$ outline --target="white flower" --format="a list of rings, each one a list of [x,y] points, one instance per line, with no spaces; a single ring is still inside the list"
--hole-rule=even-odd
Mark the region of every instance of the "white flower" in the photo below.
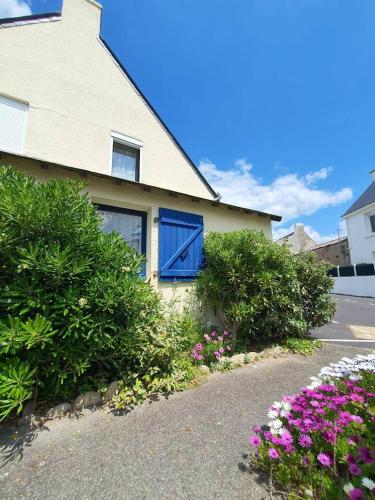
[[[345,484],[343,488],[344,491],[348,496],[349,494],[354,488],[353,484],[349,482]]]
[[[289,412],[291,411],[291,404],[289,402],[285,401],[283,402],[282,403],[282,407],[284,411],[288,413]]]
[[[361,480],[363,486],[369,489],[369,490],[373,490],[375,487],[375,482],[371,480],[371,479],[367,477],[363,477]]]
[[[82,307],[86,305],[87,303],[87,299],[83,297],[81,297],[78,301],[79,305]]]
[[[281,428],[283,424],[281,420],[279,419],[274,419],[276,420],[272,420],[269,425],[270,425],[270,427],[275,429],[279,429]]]
[[[275,409],[279,409],[282,408],[283,404],[283,403],[277,401],[273,403],[272,407],[277,408]]]
[[[270,409],[272,410],[269,410],[267,414],[268,416],[268,418],[272,419],[276,419],[279,415],[278,411],[274,410]]]

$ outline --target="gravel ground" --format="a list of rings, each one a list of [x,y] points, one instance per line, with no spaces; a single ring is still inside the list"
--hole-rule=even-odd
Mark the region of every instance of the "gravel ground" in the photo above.
[[[205,384],[196,389],[176,394],[167,399],[146,403],[125,416],[115,416],[100,410],[87,413],[80,418],[66,418],[49,422],[37,432],[22,433],[20,429],[4,426],[0,432],[0,437],[3,448],[0,475],[0,497],[10,499],[96,499],[106,497],[114,499],[255,499],[268,498],[262,479],[248,470],[248,437],[253,424],[266,422],[266,412],[268,405],[286,393],[293,393],[323,366],[344,356],[353,356],[360,352],[367,353],[366,349],[327,345],[315,357],[290,356],[259,361],[256,365],[235,370],[229,373],[211,375]]]

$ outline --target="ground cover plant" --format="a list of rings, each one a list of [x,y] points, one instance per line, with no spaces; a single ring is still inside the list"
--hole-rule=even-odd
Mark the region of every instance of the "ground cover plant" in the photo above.
[[[182,361],[181,354],[188,342],[181,334],[181,323],[165,321],[159,296],[151,286],[139,277],[143,257],[130,247],[118,233],[105,234],[101,230],[101,220],[85,191],[81,181],[53,180],[42,184],[7,167],[2,167],[0,173],[0,420],[15,411],[21,411],[23,402],[32,397],[58,401],[72,398],[82,389],[95,389],[98,382],[124,378],[127,388],[135,385],[135,374],[155,390],[171,387],[191,366],[188,356]]]
[[[339,499],[348,497],[353,500],[374,498],[375,492],[375,353],[365,356],[360,355],[353,359],[344,358],[339,362],[322,369],[318,377],[312,377],[312,384],[293,396],[285,396],[282,401],[273,403],[268,412],[269,426],[254,426],[254,433],[250,438],[250,443],[256,450],[252,462],[253,468],[267,472],[275,488],[291,498]]]
[[[271,241],[260,231],[243,230],[226,233],[210,232],[205,239],[205,265],[197,280],[197,293],[205,305],[218,313],[226,329],[231,331],[234,348],[238,340],[242,343],[279,341],[288,337],[305,337],[312,329],[324,324],[332,319],[334,312],[334,304],[329,294],[333,285],[332,279],[327,274],[328,266],[324,263],[317,261],[314,255],[308,254],[293,256],[287,248]]]
[[[230,355],[232,350],[231,343],[231,336],[229,332],[225,331],[221,334],[214,330],[209,333],[205,333],[202,338],[202,341],[195,344],[191,352],[191,356],[195,363],[209,366],[213,366],[224,359],[225,357]]]

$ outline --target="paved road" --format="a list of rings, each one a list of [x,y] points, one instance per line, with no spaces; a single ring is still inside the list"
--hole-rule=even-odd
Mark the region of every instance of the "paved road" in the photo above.
[[[347,341],[344,345],[353,345],[359,347],[366,347],[375,349],[375,298],[367,298],[339,295],[334,295],[337,306],[336,314],[333,322],[315,331],[313,335],[318,338],[331,341],[338,344]]]
[[[0,470],[0,497],[8,499],[97,499],[101,498],[124,499],[256,499],[267,498],[261,479],[247,470],[249,447],[247,443],[251,427],[256,423],[267,423],[266,412],[269,404],[287,393],[293,393],[323,366],[344,356],[351,356],[368,350],[342,346],[326,345],[315,357],[290,356],[260,361],[257,365],[235,370],[230,373],[212,375],[200,388],[173,395],[167,400],[147,403],[125,416],[115,416],[99,410],[77,419],[66,418],[48,423],[45,428],[37,433],[24,434],[6,426],[0,432],[3,445],[3,466]]]

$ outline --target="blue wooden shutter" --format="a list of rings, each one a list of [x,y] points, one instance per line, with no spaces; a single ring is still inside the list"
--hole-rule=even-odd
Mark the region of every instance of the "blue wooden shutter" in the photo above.
[[[199,215],[162,208],[159,208],[159,279],[162,281],[189,281],[195,278],[202,265],[203,251],[203,217]]]

